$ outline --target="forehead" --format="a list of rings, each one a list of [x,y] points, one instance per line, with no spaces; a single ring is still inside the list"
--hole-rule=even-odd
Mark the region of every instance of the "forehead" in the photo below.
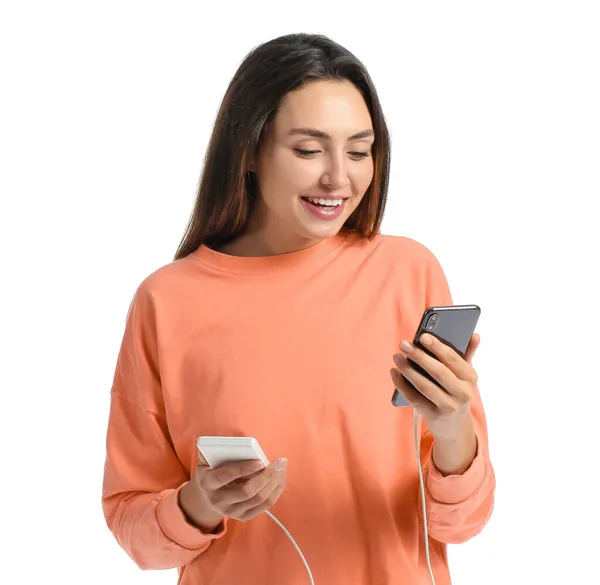
[[[300,89],[289,93],[284,99],[275,120],[275,133],[281,136],[293,128],[300,127],[314,127],[330,134],[335,138],[339,137],[345,139],[355,132],[372,128],[372,123],[368,108],[359,90],[350,81],[317,81],[309,84]]]

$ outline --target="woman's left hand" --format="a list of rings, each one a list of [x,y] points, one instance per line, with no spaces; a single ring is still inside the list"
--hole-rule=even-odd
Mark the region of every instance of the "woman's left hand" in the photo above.
[[[391,369],[391,376],[396,388],[402,393],[408,402],[420,412],[429,430],[436,439],[453,440],[458,438],[468,422],[471,401],[477,389],[478,375],[470,363],[480,342],[480,335],[473,334],[464,358],[452,349],[430,334],[423,334],[419,341],[438,358],[437,359],[405,340],[400,347],[406,355],[399,353],[392,356],[397,367]],[[407,360],[407,356],[426,371],[443,387],[439,387],[413,368]],[[406,384],[402,374],[420,391],[415,391]]]

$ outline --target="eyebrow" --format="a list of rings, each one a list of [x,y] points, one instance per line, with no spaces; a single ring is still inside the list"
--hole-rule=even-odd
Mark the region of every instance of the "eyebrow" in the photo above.
[[[315,128],[307,127],[303,127],[299,128],[295,128],[290,131],[288,135],[304,135],[316,138],[320,138],[330,140],[331,136],[328,134]],[[347,139],[349,141],[353,141],[374,136],[374,131],[370,129],[367,129],[354,134]]]

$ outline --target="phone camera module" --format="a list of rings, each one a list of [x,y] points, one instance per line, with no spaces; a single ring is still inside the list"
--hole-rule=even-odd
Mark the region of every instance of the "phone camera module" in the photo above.
[[[432,331],[436,328],[439,317],[438,315],[434,313],[429,318],[426,325],[426,330],[428,331]]]

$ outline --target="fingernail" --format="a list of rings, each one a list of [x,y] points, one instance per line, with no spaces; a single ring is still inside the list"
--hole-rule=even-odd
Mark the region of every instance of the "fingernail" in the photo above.
[[[276,471],[284,471],[286,468],[288,460],[287,458],[282,458],[280,459],[279,459],[275,462],[274,467]]]
[[[410,353],[414,350],[413,346],[406,340],[402,342],[400,347],[405,351],[408,353]]]
[[[425,334],[421,337],[421,342],[426,345],[431,345],[432,341],[431,335]]]

